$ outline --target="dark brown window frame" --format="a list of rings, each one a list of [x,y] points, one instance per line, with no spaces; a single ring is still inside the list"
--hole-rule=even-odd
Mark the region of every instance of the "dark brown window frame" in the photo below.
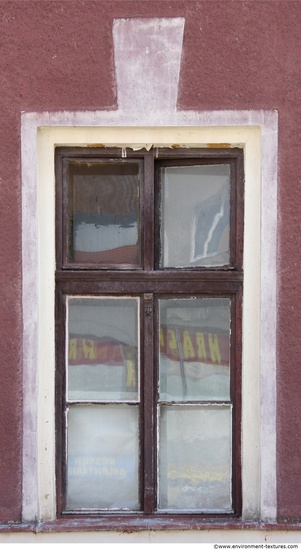
[[[74,265],[66,262],[64,221],[65,215],[63,187],[64,159],[124,159],[125,152],[119,148],[56,148],[56,385],[56,453],[57,515],[84,521],[88,518],[99,518],[103,527],[116,528],[122,524],[142,528],[151,522],[153,528],[175,527],[190,528],[199,521],[215,519],[230,519],[241,515],[241,369],[242,300],[243,278],[243,151],[239,149],[157,149],[136,151],[126,150],[126,158],[144,160],[144,181],[141,200],[142,238],[142,268],[128,266],[95,268],[95,265]],[[143,437],[141,453],[143,464],[141,486],[141,512],[103,512],[77,513],[65,511],[65,484],[66,474],[64,460],[65,436],[64,423],[65,405],[64,401],[65,389],[64,363],[65,353],[65,296],[70,295],[141,296],[142,322],[141,331],[141,352],[145,366],[141,375],[141,426]],[[157,311],[153,300],[159,293],[161,297],[172,296],[231,297],[231,400],[233,404],[232,462],[233,466],[232,491],[233,514],[191,514],[159,512],[155,510],[156,441],[155,416],[157,363],[156,358],[158,346],[157,327],[157,315],[148,315],[150,310]],[[231,167],[230,262],[229,267],[160,269],[158,259],[154,253],[158,237],[158,197],[154,184],[156,164],[192,163],[196,160],[202,164],[229,163]],[[154,343],[146,352],[146,345],[149,341]],[[148,414],[143,414],[146,406]]]

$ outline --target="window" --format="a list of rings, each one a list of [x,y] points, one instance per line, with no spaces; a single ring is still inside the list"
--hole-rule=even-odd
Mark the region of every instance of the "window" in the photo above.
[[[241,350],[243,219],[243,154],[241,149],[155,149],[138,151],[114,149],[56,148],[56,335],[57,363],[56,386],[57,480],[58,512],[66,514],[143,515],[151,516],[241,514],[240,435],[241,413]]]

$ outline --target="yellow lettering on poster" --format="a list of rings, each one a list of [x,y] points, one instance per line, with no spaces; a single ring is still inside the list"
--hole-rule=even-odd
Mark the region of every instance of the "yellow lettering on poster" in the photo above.
[[[204,334],[199,332],[197,332],[196,335],[197,350],[198,358],[201,359],[207,359],[206,349],[205,342]]]
[[[83,339],[82,342],[84,357],[86,359],[94,359],[96,358],[95,349],[95,342],[91,339]]]
[[[127,360],[126,363],[127,374],[126,379],[126,386],[127,388],[131,388],[135,387],[136,383],[135,363],[133,361],[129,360]]]
[[[219,345],[218,338],[216,334],[213,334],[209,333],[208,336],[209,346],[211,358],[212,363],[221,363],[221,359]]]
[[[195,354],[192,342],[188,331],[184,329],[183,334],[183,347],[184,357],[185,359],[194,358],[195,356]]]
[[[69,340],[69,360],[76,360],[77,356],[77,339],[75,338],[73,338]]]
[[[177,348],[177,342],[175,332],[173,329],[168,329],[168,345],[169,349],[174,350],[178,349]]]

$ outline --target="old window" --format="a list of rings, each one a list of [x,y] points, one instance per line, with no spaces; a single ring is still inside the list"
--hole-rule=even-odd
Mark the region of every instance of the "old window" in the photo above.
[[[136,151],[115,149],[57,148],[56,153],[56,325],[57,373],[56,377],[57,487],[59,514],[102,514],[108,517],[150,516],[157,517],[178,514],[194,517],[198,515],[241,514],[240,449],[240,403],[243,216],[243,155],[240,149],[156,149]]]

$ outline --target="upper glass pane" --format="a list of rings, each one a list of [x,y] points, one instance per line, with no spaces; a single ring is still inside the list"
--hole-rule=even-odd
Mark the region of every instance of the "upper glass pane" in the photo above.
[[[191,299],[164,299],[159,301],[160,307],[160,344],[159,367],[160,378],[159,383],[161,401],[226,401],[230,399],[230,300],[226,298],[193,298]]]
[[[68,319],[67,400],[137,401],[138,397],[139,378],[138,359],[138,299],[132,298],[68,298]]]
[[[137,266],[141,265],[140,234],[140,164],[136,162],[124,161],[120,159],[94,162],[76,161],[69,161],[67,167],[67,216],[68,220],[67,233],[67,261],[73,263],[88,264],[106,266],[124,265]]]
[[[230,165],[216,165],[181,166],[165,167],[160,168],[161,194],[161,249],[160,268],[173,267],[220,266],[228,265],[230,261],[229,231],[230,219]]]

